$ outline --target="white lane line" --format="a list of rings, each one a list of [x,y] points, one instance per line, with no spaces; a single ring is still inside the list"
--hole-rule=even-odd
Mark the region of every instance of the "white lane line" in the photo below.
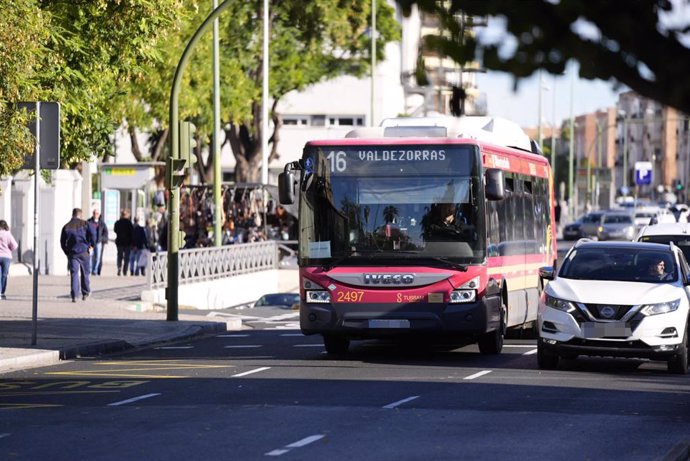
[[[324,347],[324,345],[322,344],[296,344],[298,345],[293,345],[293,347]]]
[[[153,349],[160,350],[175,350],[188,349],[192,349],[195,347],[193,346],[159,346],[161,347],[156,347]]]
[[[528,351],[522,354],[523,355],[532,355],[537,353],[538,351],[539,350],[535,348],[535,349]]]
[[[161,393],[150,393],[152,394],[148,394],[136,397],[121,401],[108,404],[108,406],[118,406],[123,405],[145,399],[161,395]]]
[[[7,437],[8,437],[12,434],[8,433],[2,433],[4,434],[0,434],[0,439]]]
[[[300,333],[287,333],[283,334],[280,334],[281,337],[304,337],[304,335]]]
[[[270,369],[272,367],[261,367],[256,369],[241,373],[230,376],[232,377],[241,377],[256,373]]]
[[[493,371],[491,370],[483,370],[483,371],[473,374],[464,378],[464,380],[472,380],[480,377],[490,373]]]
[[[316,435],[312,435],[298,441],[285,446],[284,448],[280,449],[273,450],[269,452],[265,453],[265,456],[280,456],[288,452],[294,448],[301,448],[317,441],[325,437],[325,435],[318,434]]]
[[[391,409],[403,404],[419,398],[419,396],[413,396],[406,398],[392,403],[384,406],[381,408],[387,409]]]
[[[226,334],[224,335],[218,335],[215,337],[220,338],[240,338],[249,337],[249,334]]]
[[[239,348],[237,349],[244,348],[259,348],[263,346],[261,345],[227,345],[229,346],[224,346],[224,348]]]
[[[532,348],[536,346],[532,345],[510,345],[504,344],[503,347],[523,348]]]

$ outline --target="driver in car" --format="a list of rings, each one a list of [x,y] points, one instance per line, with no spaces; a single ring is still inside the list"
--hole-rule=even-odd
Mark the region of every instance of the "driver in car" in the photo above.
[[[668,280],[672,274],[665,272],[666,266],[665,260],[661,257],[653,259],[648,268],[648,275],[660,280]]]

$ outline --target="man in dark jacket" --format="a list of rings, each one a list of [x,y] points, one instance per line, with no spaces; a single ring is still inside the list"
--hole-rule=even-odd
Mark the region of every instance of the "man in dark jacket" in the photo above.
[[[108,230],[99,210],[95,209],[93,211],[92,217],[87,220],[90,226],[94,229],[96,236],[96,245],[92,254],[91,267],[91,275],[100,275],[102,267],[102,254],[105,246],[108,242]]]
[[[123,209],[120,214],[120,219],[114,223],[114,231],[116,235],[115,243],[117,248],[117,275],[120,276],[122,271],[126,277],[128,271],[130,260],[130,254],[133,244],[133,225],[130,217],[130,213],[128,209]]]
[[[61,247],[63,251],[67,256],[69,269],[71,278],[71,289],[70,291],[72,302],[76,302],[76,297],[81,291],[83,301],[90,295],[90,282],[89,278],[90,270],[90,259],[89,250],[96,245],[96,235],[93,228],[85,221],[82,219],[82,210],[78,208],[74,208],[72,214],[72,218],[62,229],[60,241]]]

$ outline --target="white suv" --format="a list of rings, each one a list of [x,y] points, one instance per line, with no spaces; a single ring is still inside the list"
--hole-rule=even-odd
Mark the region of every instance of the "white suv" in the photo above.
[[[672,242],[681,249],[686,259],[690,261],[690,223],[674,223],[661,223],[642,227],[635,238],[636,242],[657,243],[668,244]]]
[[[669,372],[684,374],[688,372],[688,333],[690,268],[681,251],[673,243],[667,245],[631,242],[595,242],[582,238],[566,255],[556,278],[552,267],[543,267],[538,272],[543,281],[549,280],[540,299],[538,313],[538,366],[547,369],[556,368],[561,357],[573,359],[579,355],[633,357],[667,361]]]

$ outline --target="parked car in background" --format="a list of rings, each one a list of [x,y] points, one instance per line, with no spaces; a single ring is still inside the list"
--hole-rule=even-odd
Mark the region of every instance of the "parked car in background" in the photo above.
[[[575,221],[568,224],[564,226],[563,231],[563,240],[576,240],[583,237],[580,230],[582,223],[582,216]]]
[[[601,219],[604,213],[603,211],[598,211],[596,212],[591,212],[582,217],[580,228],[580,237],[592,237],[597,236],[597,234]]]
[[[632,242],[598,242],[583,240],[576,243],[566,255],[556,277],[553,267],[541,267],[538,273],[543,282],[548,280],[540,298],[537,317],[539,334],[537,358],[539,367],[547,369],[556,368],[561,358],[574,359],[579,355],[643,358],[666,361],[670,373],[686,374],[688,370],[688,315],[690,311],[688,292],[690,268],[680,249],[673,245]]]
[[[690,224],[686,223],[663,223],[659,224],[645,226],[640,230],[635,238],[636,241],[642,242],[668,244],[671,242],[678,246],[685,256],[686,260],[690,261]]]
[[[625,211],[621,212],[605,212],[600,219],[600,223],[596,235],[599,240],[626,240],[631,241],[635,236],[635,225],[632,217],[628,212]]]
[[[299,293],[275,293],[264,295],[257,300],[252,307],[275,307],[285,309],[295,309],[295,305],[299,309],[300,297]]]
[[[644,226],[648,225],[653,217],[659,212],[659,207],[642,207],[640,208],[636,208],[634,212],[633,219],[635,225],[638,230]]]

